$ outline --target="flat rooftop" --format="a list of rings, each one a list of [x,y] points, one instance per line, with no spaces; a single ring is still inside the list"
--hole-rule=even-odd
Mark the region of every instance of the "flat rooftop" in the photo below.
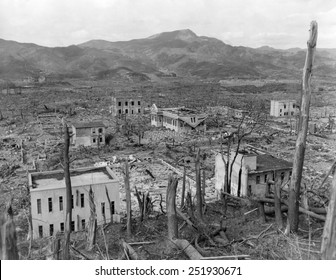
[[[99,167],[101,168],[82,169],[70,170],[71,183],[72,187],[87,185],[101,184],[106,183],[115,182],[116,178],[112,174],[106,167]],[[31,191],[38,190],[48,190],[52,189],[65,188],[65,179],[63,170],[59,170],[55,171],[45,172],[31,173],[30,176],[31,176],[30,187],[32,187]]]

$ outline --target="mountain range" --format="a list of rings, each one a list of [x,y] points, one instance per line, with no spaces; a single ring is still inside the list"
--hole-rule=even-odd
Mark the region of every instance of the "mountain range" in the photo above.
[[[188,29],[162,33],[142,39],[136,39],[128,41],[112,42],[101,40],[93,40],[77,45],[73,45],[66,47],[45,47],[30,43],[21,43],[0,39],[0,79],[21,79],[40,76],[52,77],[56,79],[74,78],[112,79],[120,77],[141,81],[148,80],[154,77],[162,78],[180,76],[196,77],[201,79],[252,78],[283,78],[300,79],[306,55],[306,50],[296,48],[284,50],[275,49],[267,46],[256,48],[229,45],[217,39],[203,36],[198,36],[192,31]],[[333,79],[336,75],[336,49],[317,49],[314,65],[314,76]]]

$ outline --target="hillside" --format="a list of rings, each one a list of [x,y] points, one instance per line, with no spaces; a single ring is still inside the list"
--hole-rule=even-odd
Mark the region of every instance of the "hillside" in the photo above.
[[[163,73],[173,73],[179,76],[195,76],[203,79],[248,78],[300,78],[305,58],[305,50],[296,48],[285,50],[279,50],[265,46],[255,49],[241,46],[237,47],[231,46],[217,39],[203,36],[198,36],[189,29],[170,32],[165,32],[142,39],[137,39],[128,41],[112,42],[101,40],[92,40],[79,45],[52,48],[0,39],[0,78],[7,79],[19,79],[31,76],[48,75],[58,78],[68,77],[73,78],[87,78],[110,79],[124,77],[136,77],[135,81],[151,79],[147,75],[155,75],[161,77]],[[315,61],[315,76],[329,78],[335,77],[336,63],[336,49],[318,49]],[[120,76],[120,69],[123,69],[124,74]]]

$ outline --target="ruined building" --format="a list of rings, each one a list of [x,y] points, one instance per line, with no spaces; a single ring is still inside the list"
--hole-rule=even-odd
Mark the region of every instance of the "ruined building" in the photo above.
[[[112,97],[112,104],[110,107],[110,113],[114,116],[133,115],[140,114],[144,113],[144,109],[146,108],[145,102],[140,98],[130,98],[116,97]]]
[[[109,167],[100,167],[98,168],[83,168],[71,170],[72,200],[72,221],[71,223],[72,231],[84,230],[89,220],[90,215],[89,194],[90,187],[92,188],[96,209],[97,225],[108,223],[112,220],[114,222],[120,222],[120,208],[119,183],[116,176]],[[63,169],[54,171],[28,173],[28,179],[30,190],[33,238],[38,238],[55,235],[58,232],[63,232],[65,228],[66,208],[66,191],[64,173]],[[108,192],[109,200],[107,197]]]
[[[295,116],[298,112],[299,110],[295,100],[271,100],[270,115],[271,116],[277,117],[290,116]]]
[[[239,151],[232,168],[231,187],[231,194],[238,196],[256,196],[263,197],[270,193],[272,185],[269,181],[273,181],[277,178],[280,178],[281,182],[287,181],[291,177],[292,163],[265,153],[258,152],[251,150],[253,151]],[[216,189],[219,194],[224,187],[225,172],[224,163],[222,159],[222,156],[219,152],[216,156],[215,176],[216,180]],[[230,164],[234,157],[233,151],[230,155]],[[226,155],[223,156],[226,160]]]
[[[198,113],[197,111],[183,107],[175,108],[166,108],[158,109],[154,103],[151,108],[151,125],[158,127],[164,127],[168,128],[177,132],[185,132],[193,130],[199,130],[206,131],[206,126],[205,122],[207,115],[203,113]]]
[[[105,145],[105,141],[106,127],[103,122],[83,122],[81,123],[77,123],[72,125],[72,144],[76,146],[77,147],[82,145],[85,146],[94,146],[98,147],[102,145]]]

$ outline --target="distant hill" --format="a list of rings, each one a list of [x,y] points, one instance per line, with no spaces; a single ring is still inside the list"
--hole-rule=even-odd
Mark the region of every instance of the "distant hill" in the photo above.
[[[125,78],[137,81],[145,81],[151,76],[163,77],[165,73],[173,73],[179,76],[195,76],[203,79],[248,78],[300,78],[305,59],[305,50],[294,48],[286,50],[280,50],[265,46],[255,49],[241,46],[237,47],[231,46],[217,39],[203,36],[198,36],[190,29],[161,33],[142,39],[137,39],[128,41],[112,42],[101,40],[92,40],[79,45],[52,48],[0,39],[0,78],[7,79],[25,78],[29,76],[48,75],[58,78],[68,77],[81,78],[112,79]],[[314,76],[334,78],[336,74],[336,49],[318,49],[314,65]]]

